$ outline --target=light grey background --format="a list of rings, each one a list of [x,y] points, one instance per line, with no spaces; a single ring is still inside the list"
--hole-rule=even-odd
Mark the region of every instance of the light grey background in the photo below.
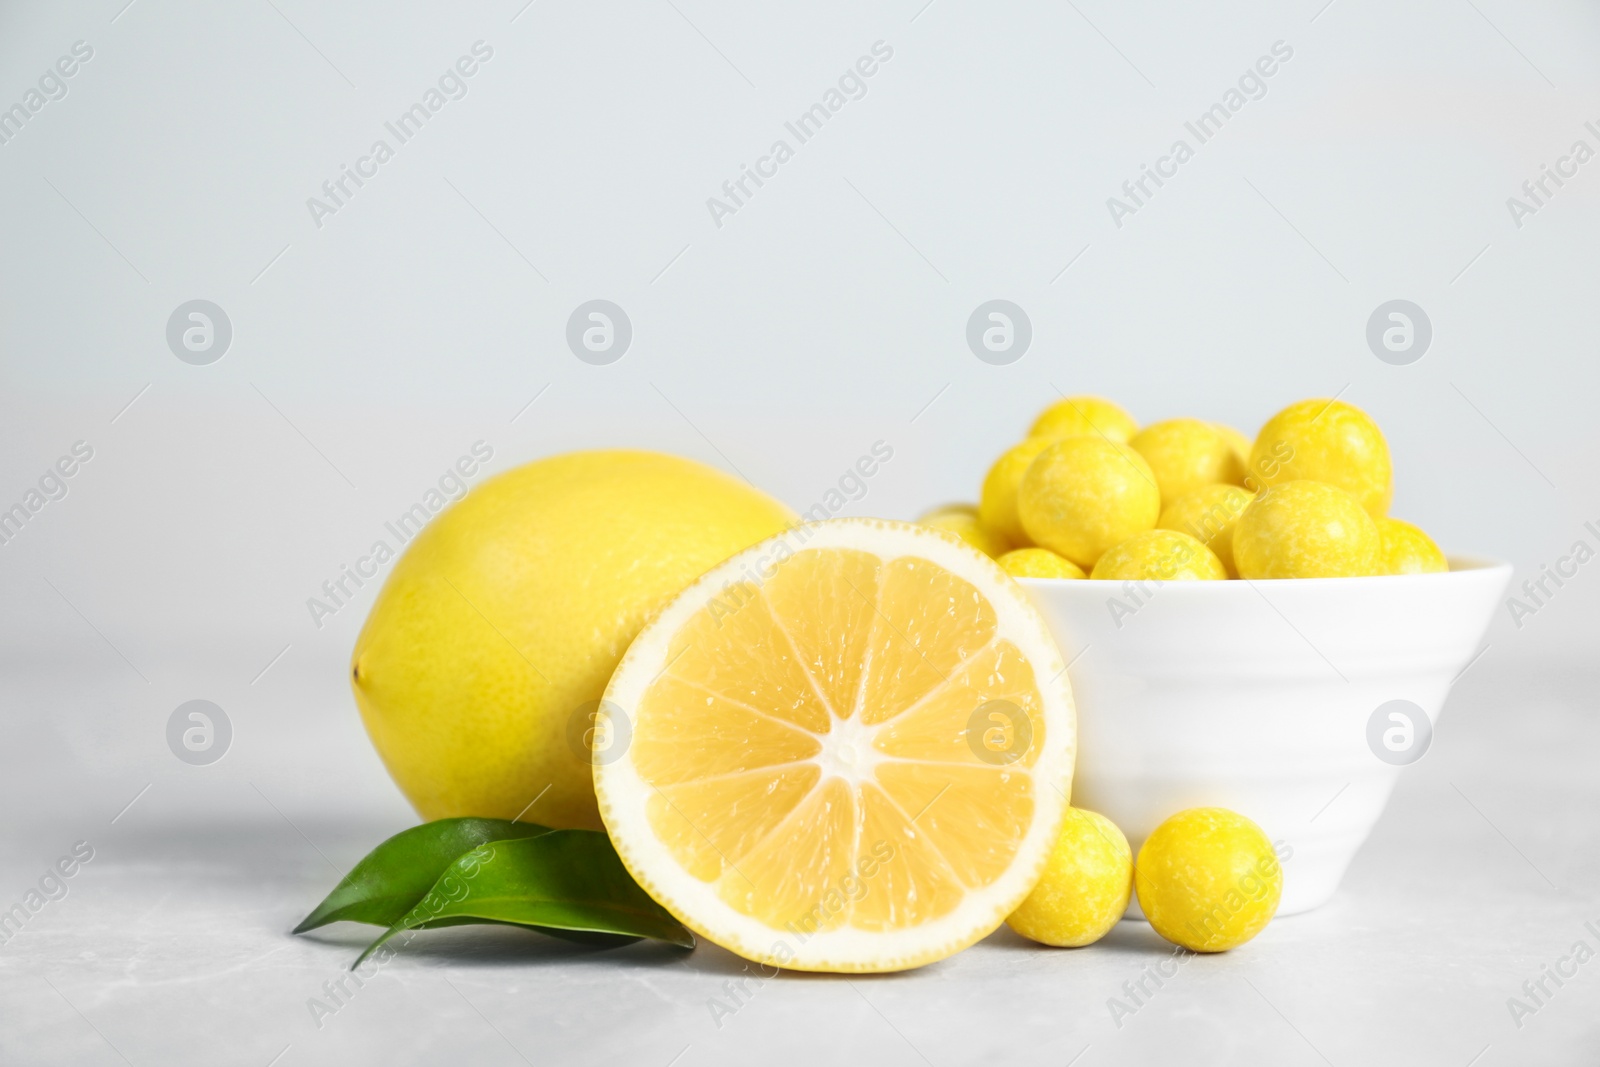
[[[1103,1002],[1152,958],[1147,930],[1081,953],[1027,954],[1003,935],[949,963],[894,980],[785,980],[718,1031],[704,1005],[736,963],[712,948],[671,963],[642,950],[616,964],[493,936],[440,934],[319,1031],[303,1005],[350,955],[353,935],[294,942],[283,933],[365,847],[413,818],[367,745],[344,680],[344,661],[376,585],[317,628],[305,604],[480,439],[494,448],[490,471],[569,448],[631,445],[676,451],[737,472],[803,510],[879,439],[895,453],[848,512],[902,517],[974,493],[985,467],[1059,391],[1105,393],[1146,421],[1190,413],[1252,430],[1290,399],[1336,393],[1374,414],[1389,436],[1398,469],[1395,514],[1422,524],[1450,551],[1512,559],[1521,582],[1600,524],[1595,299],[1600,160],[1589,162],[1518,228],[1505,202],[1581,138],[1600,150],[1600,10],[1580,2],[1028,3],[579,3],[7,2],[0,6],[0,108],[17,103],[78,40],[94,55],[0,150],[0,509],[13,505],[80,439],[94,456],[0,553],[2,905],[80,838],[98,855],[0,956],[7,1057],[32,1062],[334,1062],[341,1057],[532,1059],[716,1062],[846,1052],[954,1064],[990,1049],[1038,1062],[1140,1062],[1165,1047],[1214,1063],[1252,1052],[1276,1062],[1569,1062],[1595,1047],[1596,962],[1518,1030],[1504,1002],[1597,921],[1594,655],[1600,572],[1588,564],[1519,628],[1502,611],[1448,710],[1432,755],[1411,771],[1335,906],[1284,924],[1115,1030]],[[1120,229],[1105,204],[1281,40],[1294,57]],[[306,204],[480,40],[493,58],[320,229]],[[894,57],[719,228],[705,205],[880,40]],[[166,748],[167,717],[189,699],[214,700],[233,722],[232,750],[213,766],[186,766]],[[630,351],[609,367],[581,363],[564,344],[568,315],[590,299],[615,300],[634,324]],[[1391,367],[1366,348],[1367,317],[1392,298],[1424,307],[1435,337],[1419,363]],[[1019,362],[989,366],[966,347],[967,316],[993,298],[1025,308],[1034,340]],[[166,347],[167,317],[194,298],[226,309],[234,340],[220,362],[193,367]]]

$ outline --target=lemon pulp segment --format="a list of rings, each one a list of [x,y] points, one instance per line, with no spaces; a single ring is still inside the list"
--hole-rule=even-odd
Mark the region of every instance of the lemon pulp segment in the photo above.
[[[911,542],[926,551],[899,554],[872,547],[873,532],[904,544],[904,525],[849,520],[844,533],[867,531],[860,548],[845,542],[795,551],[762,580],[720,585],[714,571],[659,620],[658,664],[634,663],[631,650],[606,697],[632,724],[631,746],[620,764],[595,768],[604,813],[625,860],[664,904],[713,940],[758,959],[819,969],[873,970],[924,962],[988,932],[1030,887],[1018,859],[1036,868],[1064,809],[1074,729],[1064,682],[1057,656],[1032,611],[992,563],[943,538],[918,530]],[[936,927],[946,921],[929,943],[874,947],[872,936]],[[752,936],[739,930],[777,931],[798,963]],[[832,932],[831,949],[795,943]],[[653,858],[628,845],[642,836]],[[979,904],[993,913],[973,922]],[[953,919],[973,929],[949,931]]]

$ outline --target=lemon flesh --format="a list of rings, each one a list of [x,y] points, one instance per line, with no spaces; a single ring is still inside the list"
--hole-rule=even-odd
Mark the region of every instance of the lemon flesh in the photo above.
[[[425,527],[394,566],[366,621],[352,655],[352,686],[366,727],[391,776],[424,819],[464,816],[518,818],[558,827],[599,828],[587,738],[596,701],[629,643],[651,615],[698,576],[730,555],[789,526],[795,518],[782,504],[719,471],[682,458],[633,450],[569,453],[524,465],[485,482]]]
[[[805,526],[735,556],[693,585],[643,631],[612,678],[602,711],[633,740],[621,758],[596,764],[593,775],[605,825],[629,871],[650,894],[693,930],[746,958],[775,966],[820,971],[893,971],[941,959],[993,931],[1027,894],[1050,850],[1066,806],[1076,743],[1072,699],[1058,650],[1025,593],[991,561],[955,539],[910,524],[850,519]]]

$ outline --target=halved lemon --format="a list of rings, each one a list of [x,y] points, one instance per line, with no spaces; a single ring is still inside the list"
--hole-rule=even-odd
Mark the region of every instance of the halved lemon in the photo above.
[[[1024,591],[989,558],[938,531],[894,521],[843,519],[797,527],[733,557],[695,582],[640,633],[614,673],[598,716],[612,747],[594,761],[601,816],[628,870],[651,895],[697,933],[749,959],[791,969],[856,972],[900,970],[944,958],[993,931],[1032,889],[1067,809],[1075,748],[1075,715],[1060,652]]]

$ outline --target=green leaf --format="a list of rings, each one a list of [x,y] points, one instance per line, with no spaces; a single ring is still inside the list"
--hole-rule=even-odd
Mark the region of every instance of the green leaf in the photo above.
[[[695,943],[692,934],[633,882],[604,832],[584,830],[555,830],[541,836],[491,842],[461,856],[438,880],[421,902],[374,941],[351,966],[357,966],[392,938],[408,930],[473,920],[535,927],[547,933],[649,937],[692,949]]]
[[[537,824],[485,818],[454,818],[435,821],[407,829],[383,842],[359,862],[336,887],[292,932],[298,934],[338,921],[356,921],[387,927],[407,916],[458,858],[488,841],[541,836],[551,831]]]
[[[640,936],[563,929],[466,916],[427,922],[420,925],[417,929],[430,929],[466,925],[504,925],[531,930],[577,944],[598,948],[611,948],[624,946],[641,940]]]

